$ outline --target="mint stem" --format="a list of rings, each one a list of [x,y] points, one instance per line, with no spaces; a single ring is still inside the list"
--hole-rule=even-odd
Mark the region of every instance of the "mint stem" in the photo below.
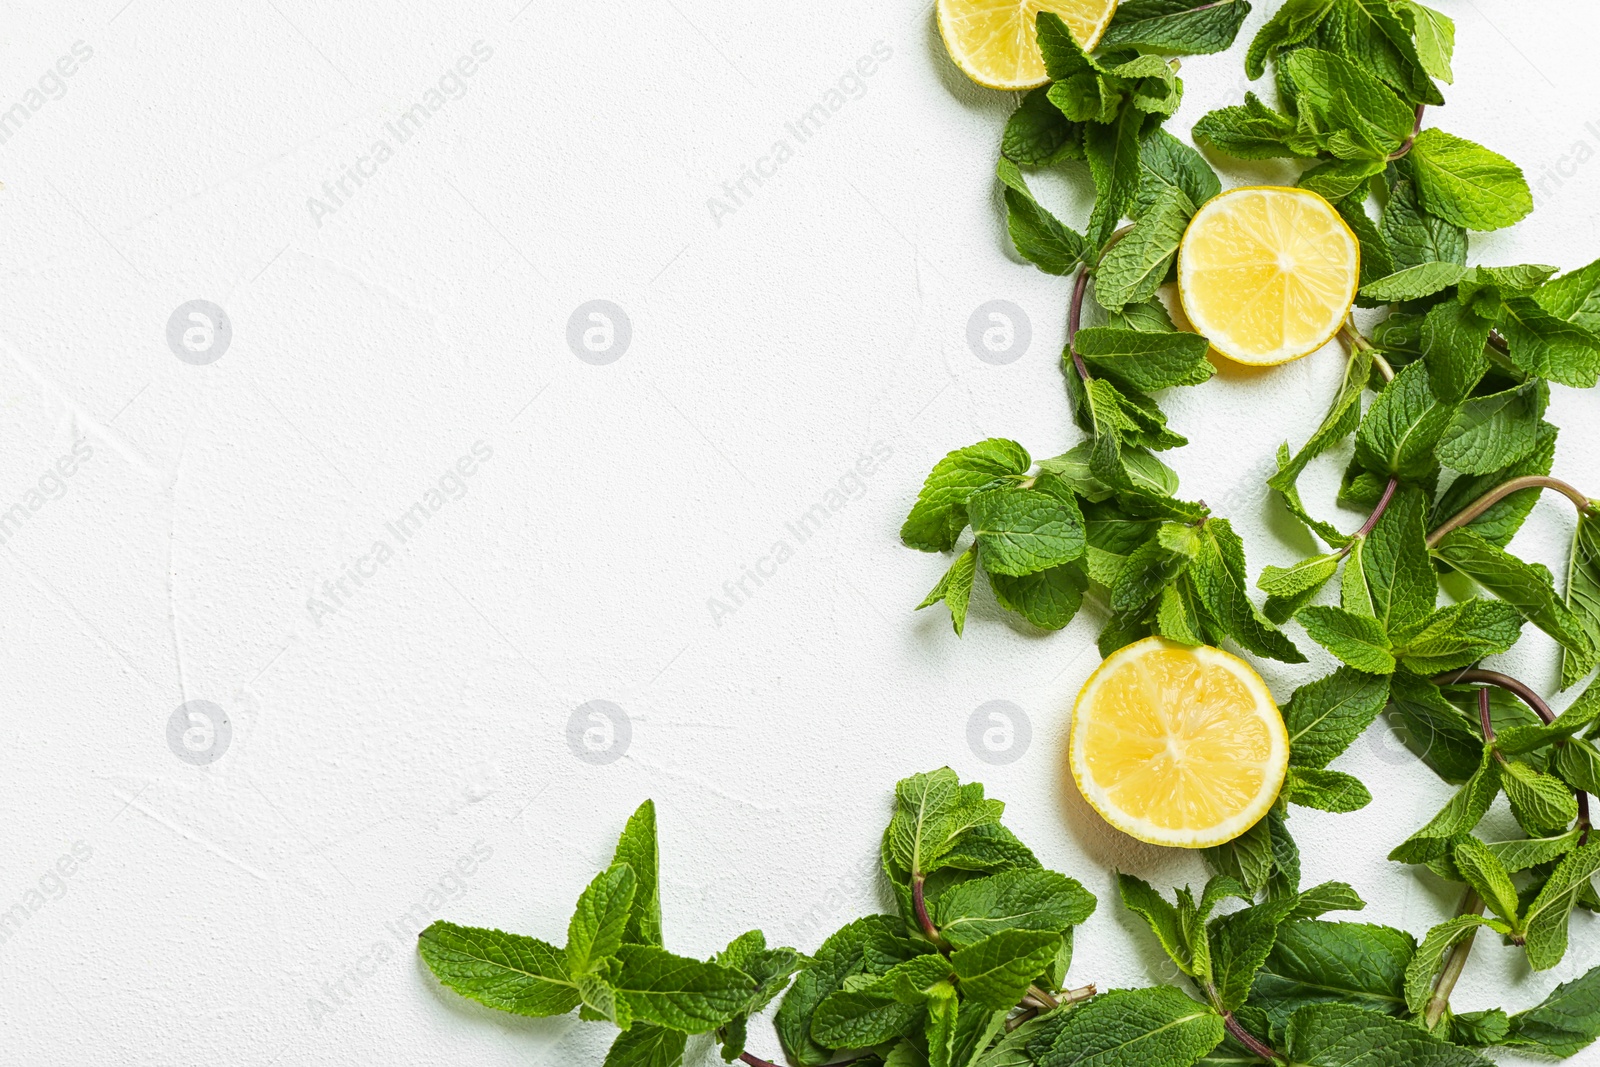
[[[1497,503],[1514,493],[1528,488],[1548,488],[1559,492],[1575,504],[1581,515],[1593,513],[1595,504],[1574,486],[1553,477],[1531,475],[1511,479],[1487,491],[1428,535],[1427,544],[1432,549],[1447,535],[1477,518]]]
[[[1369,535],[1388,507],[1398,486],[1398,479],[1391,476],[1378,502],[1364,524],[1353,536],[1357,538]]]
[[[1417,104],[1415,111],[1415,118],[1412,132],[1405,139],[1394,153],[1385,158],[1389,161],[1397,160],[1407,155],[1413,146],[1417,136],[1420,132],[1425,105]]]
[[[1289,1063],[1288,1058],[1255,1036],[1236,1019],[1232,1012],[1224,1008],[1219,992],[1213,982],[1207,980],[1201,988],[1213,1008],[1221,1017],[1228,1032],[1236,1042],[1258,1057],[1270,1062]]]
[[[1464,939],[1453,947],[1439,975],[1424,1014],[1426,1029],[1433,1030],[1448,1008],[1449,998],[1464,968],[1476,936],[1476,927]],[[1469,914],[1482,915],[1486,903],[1469,887],[1457,911],[1458,916]]]
[[[1088,269],[1085,265],[1079,267],[1069,305],[1066,340],[1067,348],[1070,354],[1075,368],[1083,381],[1088,382],[1090,377],[1085,364],[1075,348],[1075,339],[1080,327],[1083,302],[1085,298],[1089,274]]]
[[[941,939],[938,931],[932,922],[927,910],[924,892],[925,877],[921,875],[914,877],[912,885],[912,894],[914,911],[919,924],[927,940],[937,946],[941,944]]]
[[[1392,381],[1396,375],[1393,368],[1376,347],[1355,328],[1353,321],[1347,318],[1340,328],[1339,333],[1353,348],[1370,352],[1374,364],[1379,370],[1386,382]]]

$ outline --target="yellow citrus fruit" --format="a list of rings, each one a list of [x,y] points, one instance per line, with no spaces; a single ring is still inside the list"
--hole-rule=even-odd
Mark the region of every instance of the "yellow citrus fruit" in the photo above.
[[[1280,792],[1288,767],[1289,741],[1284,722],[1267,686],[1247,662],[1210,646],[1188,647],[1152,636],[1129,645],[1108,657],[1086,682],[1076,701],[1070,737],[1070,762],[1078,787],[1087,801],[1114,827],[1148,843],[1193,848],[1217,845],[1239,836],[1266,815]]]
[[[1224,356],[1239,363],[1258,366],[1278,364],[1307,355],[1330,341],[1348,314],[1359,283],[1359,242],[1333,207],[1318,194],[1301,188],[1241,187],[1212,198],[1196,212],[1181,240],[1178,261],[1179,296],[1190,323]]]
[[[1050,81],[1036,39],[1036,15],[1043,10],[1060,16],[1085,52],[1094,49],[1116,10],[1117,0],[937,0],[937,22],[950,57],[962,71],[979,84],[992,89],[1012,90],[1033,88]]]

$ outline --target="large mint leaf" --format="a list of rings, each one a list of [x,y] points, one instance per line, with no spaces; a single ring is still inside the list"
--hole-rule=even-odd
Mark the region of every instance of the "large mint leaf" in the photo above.
[[[637,879],[630,865],[623,863],[613,866],[595,877],[581,895],[574,914],[569,923],[566,952],[569,971],[575,975],[590,971],[596,962],[615,953],[622,943],[630,919],[633,900],[637,890]]]
[[[1374,720],[1387,704],[1390,679],[1343,666],[1330,675],[1297,688],[1282,709],[1290,740],[1291,765],[1320,769],[1343,752]]]
[[[1404,975],[1416,948],[1412,936],[1392,927],[1370,924],[1308,920],[1284,924],[1279,930],[1271,953],[1254,980],[1250,1002],[1266,1009],[1275,1029],[1281,1029],[1296,1010],[1309,1004],[1342,1003],[1395,1015],[1405,1012]]]
[[[901,538],[906,545],[926,551],[949,551],[967,524],[967,501],[974,491],[1009,476],[1018,477],[1026,474],[1032,462],[1027,451],[1014,441],[991,438],[951,452],[937,463],[923,485],[916,503],[901,529]]]
[[[1227,50],[1232,44],[1244,19],[1251,10],[1250,4],[1241,0],[1224,0],[1220,4],[1208,0],[1129,0],[1118,5],[1111,23],[1098,45],[1102,49],[1134,47],[1181,54],[1209,54]]]
[[[940,895],[932,916],[943,937],[957,947],[967,946],[1005,929],[1062,932],[1085,921],[1095,908],[1095,898],[1079,882],[1048,870],[1015,870],[959,883]]]
[[[1007,121],[1002,137],[1002,155],[1019,164],[1029,166],[1046,166],[1068,159],[1081,159],[1083,155],[1082,141],[1083,133],[1082,124],[1069,121],[1048,98],[1048,88],[1042,86],[1029,92]]]
[[[1533,970],[1544,970],[1555,966],[1564,957],[1568,942],[1568,917],[1581,892],[1590,887],[1592,876],[1600,870],[1600,841],[1576,848],[1559,863],[1523,916],[1528,961]]]
[[[643,1023],[638,1023],[617,1035],[601,1067],[678,1067],[682,1064],[688,1036],[683,1032]]]
[[[988,572],[1017,576],[1027,575],[1076,560],[1085,550],[1085,533],[1081,513],[1071,497],[1063,498],[1035,489],[1004,487],[975,492],[968,499],[968,517],[973,528],[983,566]]]
[[[1356,437],[1356,459],[1366,470],[1410,482],[1426,479],[1436,467],[1433,450],[1449,424],[1454,412],[1453,407],[1438,400],[1431,387],[1427,367],[1421,363],[1413,363],[1403,368],[1381,393],[1362,421]]]
[[[613,984],[635,1019],[691,1033],[715,1029],[741,1013],[752,993],[749,980],[738,970],[675,955],[652,945],[622,945],[615,955],[621,969]]]
[[[1109,310],[1120,311],[1125,305],[1150,300],[1167,276],[1194,208],[1186,194],[1174,187],[1161,191],[1124,236],[1105,252],[1096,269],[1095,299]],[[1167,384],[1196,384],[1189,380]],[[1154,385],[1138,388],[1160,388]]]
[[[847,979],[867,970],[866,951],[874,937],[891,938],[904,932],[904,924],[895,916],[877,915],[856,920],[830,935],[814,954],[811,965],[799,973],[776,1014],[774,1024],[786,1053],[792,1061],[805,1067],[816,1067],[833,1059],[832,1050],[817,1044],[811,1037],[812,1019],[819,1005],[829,996],[843,988]]]
[[[419,934],[419,951],[425,963],[441,982],[462,995],[499,1010],[535,1017],[563,1015],[579,1005],[579,995],[567,969],[564,952],[540,940],[491,929],[467,927],[437,920]]]
[[[1409,1067],[1492,1067],[1491,1062],[1474,1051],[1439,1040],[1418,1026],[1386,1015],[1346,1005],[1328,1004],[1305,1007],[1292,1016],[1287,1027],[1287,1050],[1293,1062],[1306,1067],[1392,1067],[1401,1063]]]
[[[1302,610],[1297,617],[1311,637],[1344,663],[1360,671],[1378,675],[1391,674],[1395,669],[1396,663],[1390,641],[1381,624],[1373,618],[1329,605],[1315,605]]]
[[[997,163],[997,175],[1005,186],[1008,231],[1018,253],[1048,273],[1062,275],[1070,273],[1082,263],[1088,250],[1083,236],[1060,222],[1034,198],[1015,162],[1003,156]]]
[[[636,880],[624,940],[641,944],[662,945],[662,939],[658,868],[659,864],[655,809],[653,801],[645,800],[629,819],[615,849],[612,864],[628,864]]]
[[[1093,373],[1107,376],[1133,389],[1148,391],[1170,387],[1202,384],[1216,372],[1205,356],[1210,346],[1204,337],[1184,332],[1160,333],[1109,327],[1090,327],[1082,330],[1075,336],[1074,349]]]
[[[941,602],[945,603],[949,611],[953,627],[958,637],[962,636],[976,570],[977,554],[972,548],[958,555],[936,585],[915,609],[920,610]]]
[[[1553,1057],[1570,1057],[1591,1045],[1600,1034],[1600,966],[1596,966],[1578,978],[1558,986],[1539,1005],[1511,1016],[1506,1045]]]
[[[1067,1015],[1048,1046],[1032,1050],[1036,1067],[1189,1067],[1223,1040],[1224,1029],[1221,1017],[1206,1005],[1195,1002],[1174,988],[1161,986],[1143,989],[1110,991],[1088,1001]]]
[[[1533,208],[1531,193],[1519,167],[1507,159],[1475,143],[1435,129],[1422,130],[1409,152],[1421,204],[1431,213],[1471,230],[1493,230],[1511,225],[1526,216]]]
[[[1047,969],[1062,944],[1060,933],[1045,930],[1003,929],[953,952],[948,961],[959,978],[963,994],[968,1001],[992,1010],[1001,1010],[1014,1006],[1026,992],[1033,980]]]
[[[1305,662],[1305,657],[1283,633],[1265,619],[1249,598],[1246,566],[1242,543],[1227,520],[1213,517],[1201,526],[1201,539],[1190,570],[1196,591],[1207,612],[1228,635],[1249,651],[1288,663]]]

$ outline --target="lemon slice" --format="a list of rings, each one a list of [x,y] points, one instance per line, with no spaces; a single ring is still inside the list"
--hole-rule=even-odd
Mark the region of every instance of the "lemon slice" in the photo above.
[[[962,71],[979,84],[992,89],[1012,90],[1034,88],[1049,80],[1036,38],[1036,15],[1043,10],[1060,15],[1084,51],[1093,50],[1116,11],[1116,0],[937,0],[937,19],[940,32],[951,58]]]
[[[1191,848],[1214,846],[1239,836],[1266,815],[1280,792],[1288,767],[1289,741],[1283,719],[1265,683],[1245,661],[1211,646],[1188,647],[1154,636],[1129,645],[1108,657],[1086,682],[1077,699],[1070,737],[1070,762],[1078,787],[1087,801],[1114,827],[1148,843]]]
[[[1359,273],[1359,242],[1333,207],[1318,194],[1301,188],[1239,187],[1213,198],[1198,210],[1183,235],[1177,260],[1180,301],[1192,325],[1224,356],[1239,363],[1260,366],[1283,363],[1318,350],[1336,334],[1355,298]]]

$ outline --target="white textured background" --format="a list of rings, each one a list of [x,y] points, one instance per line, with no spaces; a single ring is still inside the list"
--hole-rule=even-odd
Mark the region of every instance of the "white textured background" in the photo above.
[[[1068,283],[1015,260],[1004,237],[992,162],[1011,96],[975,89],[949,65],[922,0],[778,6],[699,0],[633,3],[102,0],[0,5],[0,108],[40,103],[1,145],[0,510],[24,504],[0,551],[0,909],[24,908],[0,950],[0,1060],[21,1064],[598,1064],[610,1027],[494,1014],[440,991],[415,958],[414,934],[426,913],[561,939],[571,904],[642,797],[660,804],[668,945],[703,956],[751,925],[805,950],[846,919],[879,907],[874,858],[894,779],[948,762],[1010,803],[1007,821],[1041,856],[1098,892],[1102,907],[1079,936],[1074,981],[1138,985],[1163,976],[1154,947],[1111,898],[1113,864],[1167,884],[1203,876],[1196,856],[1141,847],[1098,824],[1062,773],[1059,755],[1071,698],[1095,662],[1096,609],[1057,635],[1023,632],[981,592],[961,643],[936,612],[910,613],[946,563],[897,545],[897,526],[933,460],[984,435],[1014,436],[1042,458],[1075,444],[1057,369]],[[1580,265],[1600,254],[1600,109],[1592,89],[1600,12],[1584,1],[1438,0],[1460,27],[1451,105],[1428,120],[1509,154],[1530,173],[1540,210],[1513,231],[1474,238],[1474,260]],[[1185,484],[1242,529],[1253,571],[1310,549],[1262,487],[1279,441],[1302,442],[1335,383],[1342,356],[1331,350],[1265,375],[1230,374],[1163,400],[1191,447],[1168,455]],[[1451,911],[1456,891],[1381,858],[1447,794],[1379,725],[1337,764],[1370,783],[1377,802],[1346,817],[1296,810],[1308,881],[1348,879],[1373,903],[1366,916],[1420,933]],[[1530,976],[1517,954],[1481,937],[1456,1006],[1522,1008],[1600,959],[1595,922],[1586,915],[1559,970]],[[1252,14],[1232,54],[1185,60],[1187,98],[1173,130],[1242,95],[1242,48],[1276,3]],[[1595,397],[1556,387],[1557,472],[1597,492]],[[1032,344],[1009,366],[980,362],[965,341],[969,315],[989,299],[1013,300],[1032,320]],[[167,343],[168,316],[192,298],[226,309],[232,344],[206,366],[179,361]],[[632,339],[615,363],[580,362],[565,340],[569,315],[592,298],[624,308]],[[1011,701],[1032,727],[1015,762],[991,767],[968,746],[968,717],[989,700]],[[223,710],[232,740],[212,763],[184,762],[166,733],[176,708],[201,699]],[[573,712],[594,699],[620,707],[632,736],[609,764],[576,757]],[[1572,520],[1564,502],[1542,502],[1515,547],[1555,565]],[[1065,219],[1082,224],[1085,175],[1035,181]],[[1533,635],[1507,660],[1549,690],[1556,657]],[[403,544],[385,526],[442,485],[437,511]],[[433,90],[440,106],[404,144],[385,127]],[[837,108],[803,145],[785,127],[837,89]],[[1341,455],[1317,464],[1306,498],[1327,514]],[[1262,668],[1280,698],[1330,661]],[[343,193],[332,186],[382,139],[392,155]],[[733,202],[724,189],[764,156],[767,177]],[[803,544],[788,528],[818,502],[829,517]],[[493,453],[467,479],[446,476],[478,443]],[[323,587],[359,565],[372,574],[333,600]],[[467,78],[447,75],[475,47],[493,53]],[[51,475],[76,442],[91,458]],[[48,75],[81,42],[71,78]],[[1225,184],[1276,172],[1230,168]],[[752,1050],[778,1051],[762,1026]],[[845,77],[876,53],[871,77]]]

